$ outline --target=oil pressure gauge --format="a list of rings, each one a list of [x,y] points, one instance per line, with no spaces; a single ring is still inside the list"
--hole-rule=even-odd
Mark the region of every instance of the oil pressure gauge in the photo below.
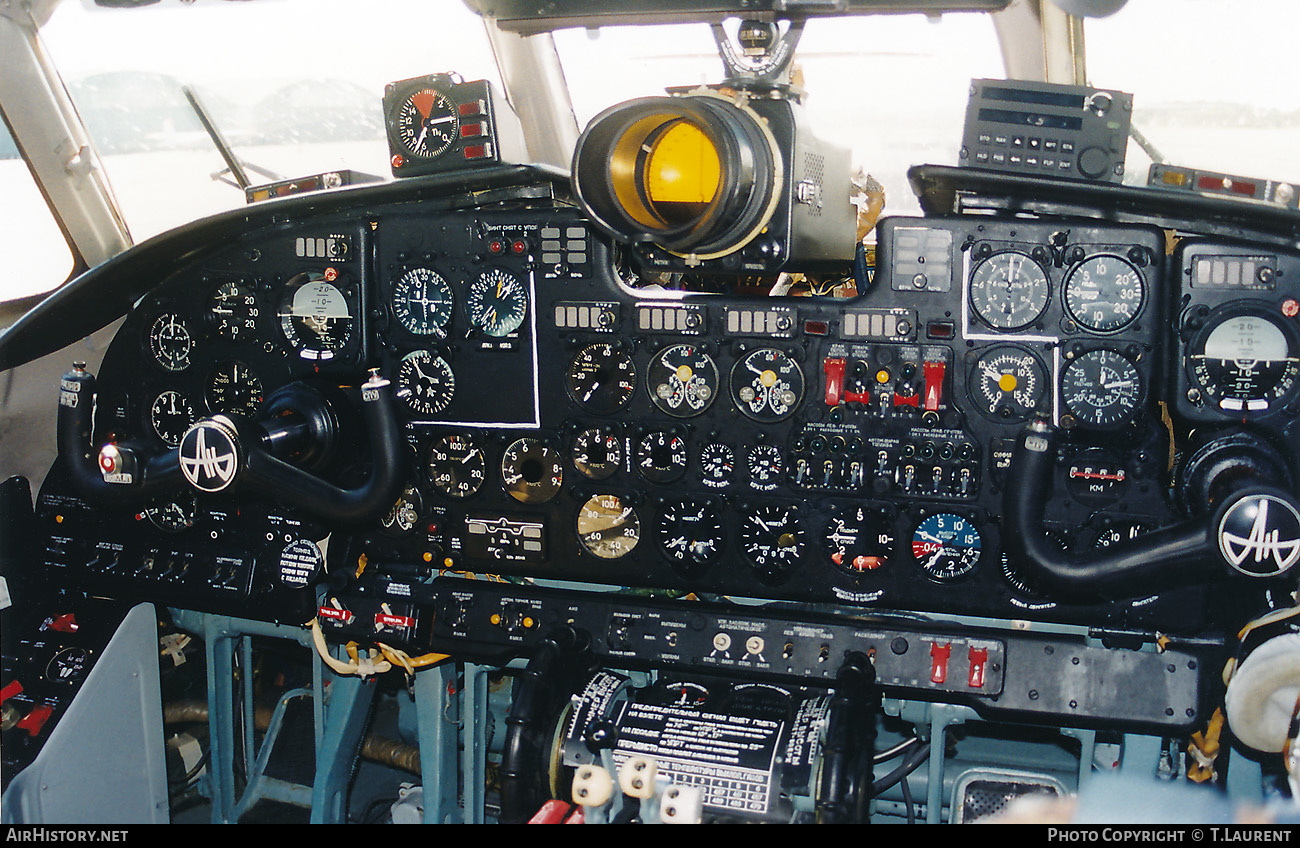
[[[781,350],[766,348],[753,351],[736,363],[731,372],[730,385],[733,400],[744,415],[761,423],[776,423],[791,416],[804,394],[804,376],[797,362]]]

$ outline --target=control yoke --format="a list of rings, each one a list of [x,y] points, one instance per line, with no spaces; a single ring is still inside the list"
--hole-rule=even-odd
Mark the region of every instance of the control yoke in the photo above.
[[[174,449],[156,454],[143,445],[109,442],[97,449],[91,443],[95,380],[80,362],[62,378],[57,423],[58,450],[79,492],[90,500],[117,503],[140,503],[187,485],[202,493],[217,494],[245,487],[283,503],[298,507],[317,519],[356,523],[380,514],[395,502],[401,482],[402,435],[385,390],[390,383],[374,372],[361,387],[362,414],[372,459],[369,477],[356,488],[346,489],[329,483],[304,468],[329,453],[335,434],[334,418],[325,399],[303,384],[294,384],[267,399],[259,420],[249,422],[219,414],[193,423]]]
[[[1205,487],[1223,493],[1216,503],[1205,505],[1208,511],[1172,526],[1138,536],[1131,541],[1089,554],[1070,554],[1046,531],[1043,521],[1045,505],[1050,498],[1058,432],[1048,422],[1039,420],[1027,427],[1018,438],[1008,476],[1016,484],[1007,486],[1003,500],[1003,536],[1010,562],[1040,589],[1078,599],[1127,597],[1176,585],[1211,581],[1225,574],[1258,578],[1278,577],[1300,562],[1300,510],[1293,494],[1265,483],[1260,475],[1243,475],[1223,487]]]

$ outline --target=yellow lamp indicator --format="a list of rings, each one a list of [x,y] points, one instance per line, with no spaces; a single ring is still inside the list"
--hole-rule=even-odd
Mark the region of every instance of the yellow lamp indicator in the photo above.
[[[777,374],[769,369],[762,372],[760,376],[760,384],[766,388],[771,388],[778,380]]]
[[[1001,390],[1006,393],[1014,392],[1017,386],[1017,381],[1015,375],[1010,373],[1005,373],[999,376],[998,385]]]
[[[649,142],[650,149],[644,161],[644,186],[651,205],[666,221],[686,222],[696,218],[715,197],[721,183],[721,161],[715,145],[697,125],[683,120],[677,120],[670,123]]]
[[[1187,185],[1190,181],[1190,175],[1180,172],[1169,170],[1165,170],[1161,176],[1163,182],[1168,185],[1181,186]]]
[[[676,370],[676,376],[679,381],[683,383],[688,383],[691,379],[693,375],[693,371],[690,366],[686,364],[681,364]]]
[[[875,379],[880,384],[888,383],[891,378],[890,372],[886,369],[881,369],[876,372]]]

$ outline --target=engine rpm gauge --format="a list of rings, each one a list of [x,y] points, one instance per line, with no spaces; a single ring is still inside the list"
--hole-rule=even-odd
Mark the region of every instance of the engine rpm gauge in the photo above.
[[[914,528],[912,539],[912,551],[915,561],[928,576],[935,580],[943,581],[953,579],[969,572],[978,564],[982,551],[982,538],[974,524],[962,516],[952,513],[936,513],[925,518]]]
[[[616,433],[606,428],[592,427],[583,430],[576,435],[570,451],[570,459],[576,469],[587,478],[593,480],[605,480],[618,471],[622,463],[624,451],[622,441]]]
[[[744,415],[762,423],[776,423],[792,415],[804,392],[804,376],[797,362],[783,351],[771,348],[753,350],[733,366],[730,378],[730,387],[733,400]]]
[[[613,560],[628,555],[640,541],[640,521],[635,509],[621,496],[610,494],[597,494],[588,499],[579,510],[576,523],[578,539],[586,551],[602,559]]]
[[[453,308],[453,292],[447,281],[439,273],[427,268],[413,268],[406,271],[393,283],[390,306],[395,319],[406,330],[415,335],[445,338],[447,334],[446,328],[451,317]]]
[[[587,346],[574,357],[566,373],[566,383],[570,396],[580,405],[593,412],[601,414],[611,413],[623,407],[634,394],[636,383],[636,370],[630,356],[619,347],[608,343],[600,343]]]
[[[455,391],[455,377],[450,365],[441,357],[426,350],[417,350],[407,354],[399,364],[397,372],[397,387],[395,394],[414,414],[430,416],[441,413],[452,401]]]
[[[1204,329],[1193,341],[1187,356],[1187,367],[1193,383],[1207,402],[1225,414],[1244,417],[1265,414],[1293,395],[1300,384],[1300,352],[1295,333],[1261,311],[1235,311],[1211,316]]]
[[[428,159],[432,159],[446,152],[459,135],[459,119],[456,104],[443,92],[431,87],[418,90],[408,95],[400,105],[396,118],[396,135],[409,154]]]
[[[486,477],[486,461],[483,450],[472,438],[458,434],[449,434],[434,441],[430,448],[428,468],[431,481],[440,492],[450,497],[461,499],[474,495],[481,487]]]
[[[1144,390],[1142,377],[1136,365],[1122,353],[1107,349],[1096,349],[1082,354],[1069,362],[1061,372],[1061,396],[1065,410],[1079,425],[1099,429],[1117,428],[1129,422],[1141,406]]]
[[[657,483],[667,483],[678,479],[685,473],[687,466],[687,441],[681,436],[668,430],[654,430],[644,435],[637,443],[635,450],[635,464],[638,471],[645,479]]]
[[[300,358],[315,360],[331,359],[347,344],[351,336],[354,321],[347,299],[341,290],[322,274],[312,272],[298,275],[288,281],[281,300],[278,315],[284,337],[298,352]]]
[[[529,302],[528,292],[521,280],[515,275],[502,269],[491,269],[482,273],[469,285],[466,307],[470,324],[490,337],[498,338],[507,336],[517,331],[523,323],[527,315]]]
[[[549,501],[559,493],[563,483],[563,469],[560,456],[555,450],[538,439],[525,437],[517,440],[507,447],[502,456],[501,467],[502,483],[508,494],[520,503],[533,504]]]
[[[650,398],[656,407],[666,414],[681,418],[696,416],[706,411],[715,398],[719,385],[718,371],[713,359],[698,346],[693,344],[679,344],[665,348],[655,355],[650,363],[647,384]]]
[[[1101,254],[1085,259],[1069,271],[1064,284],[1064,305],[1069,316],[1082,327],[1095,333],[1115,333],[1130,325],[1138,316],[1146,300],[1146,285],[1141,273],[1128,261],[1117,256]]]
[[[1047,307],[1050,297],[1049,281],[1042,267],[1028,255],[1015,251],[1004,251],[994,254],[981,262],[972,272],[970,284],[970,302],[977,316],[990,326],[1000,330],[1016,330],[1027,326],[1039,318]]]
[[[169,371],[177,372],[185,370],[190,365],[190,355],[194,346],[193,337],[186,322],[175,314],[168,313],[158,316],[151,325],[148,338],[149,349],[155,361],[163,368]]]

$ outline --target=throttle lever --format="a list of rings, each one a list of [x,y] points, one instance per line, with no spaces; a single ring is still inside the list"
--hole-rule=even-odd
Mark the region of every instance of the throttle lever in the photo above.
[[[1300,510],[1293,495],[1253,479],[1244,480],[1221,503],[1210,521],[1202,516],[1145,534],[1095,553],[1083,555],[1064,552],[1046,531],[1042,518],[1051,493],[1057,432],[1047,421],[1033,421],[1017,439],[1003,499],[1002,534],[1011,566],[1025,570],[1033,584],[1049,592],[1108,599],[1131,597],[1164,588],[1214,580],[1233,573],[1249,577],[1277,577],[1300,561]]]

